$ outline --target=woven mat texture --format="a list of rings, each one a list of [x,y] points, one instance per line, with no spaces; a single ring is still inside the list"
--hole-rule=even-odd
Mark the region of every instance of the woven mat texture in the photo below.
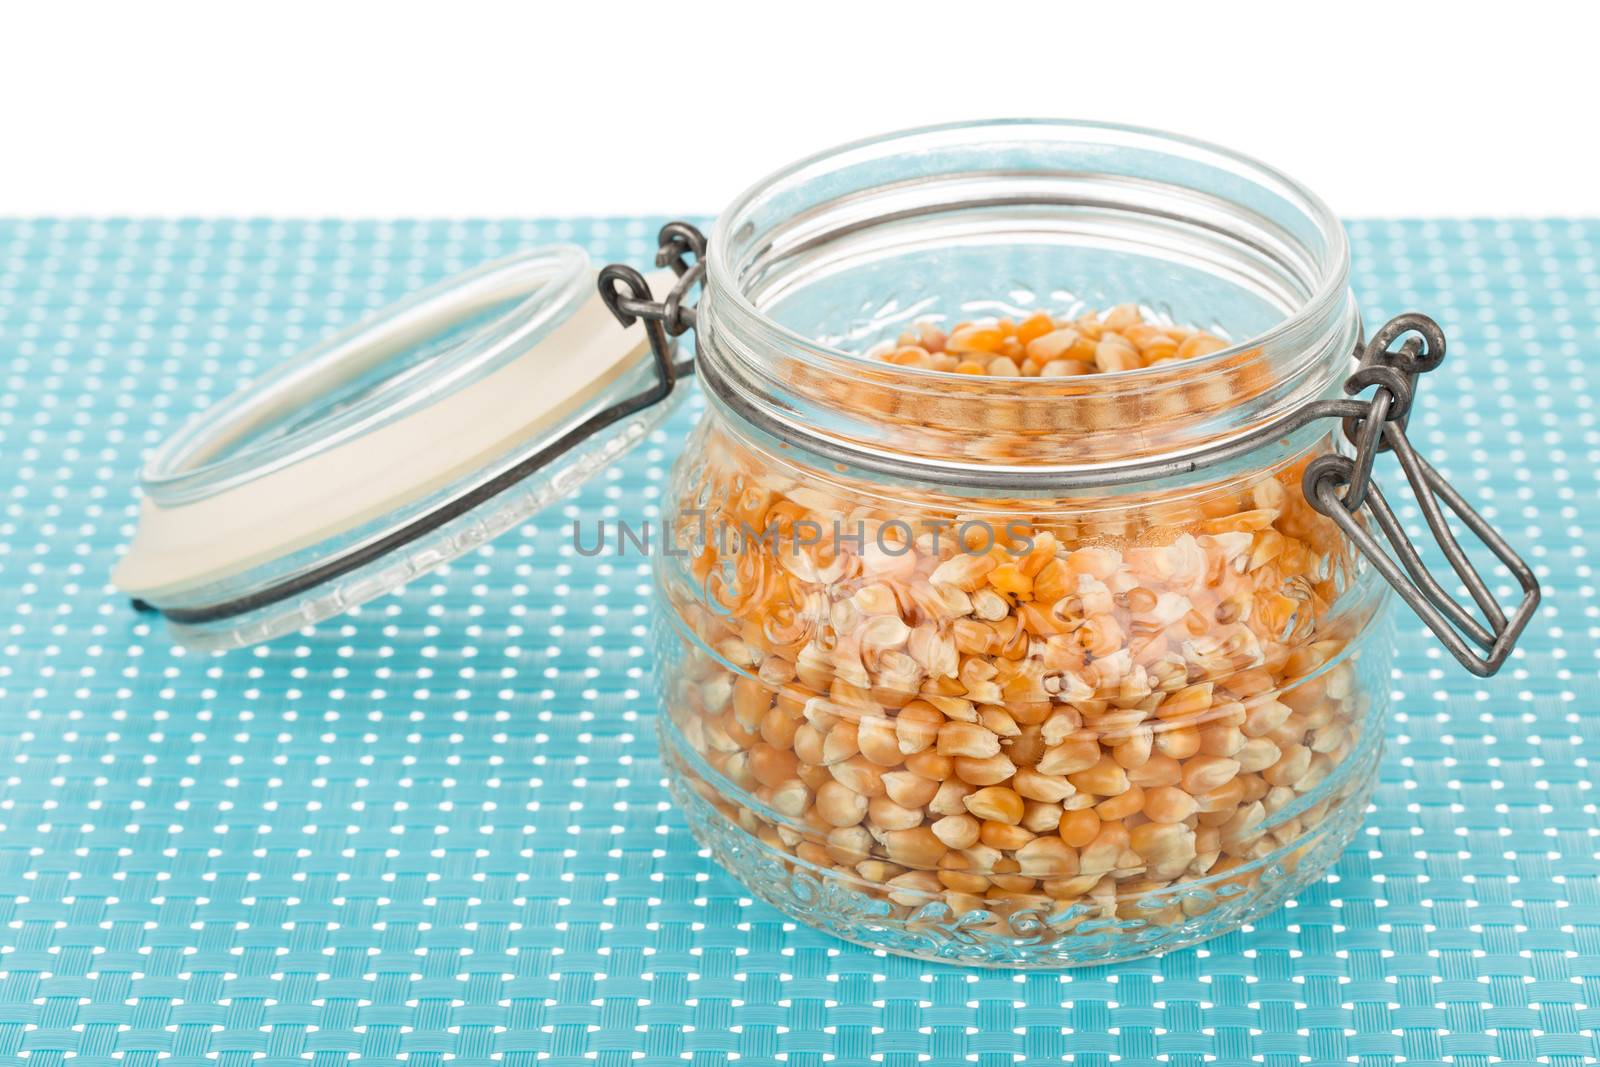
[[[979,972],[884,957],[789,924],[701,856],[667,801],[651,725],[655,698],[647,645],[649,586],[643,560],[573,553],[570,523],[636,517],[657,504],[666,469],[698,402],[577,496],[440,574],[316,630],[228,656],[185,654],[107,587],[107,572],[131,530],[140,457],[196,410],[330,330],[435,279],[532,243],[575,240],[598,258],[647,262],[660,218],[553,222],[0,221],[0,1061],[52,1064],[624,1064],[1077,1062],[1579,1064],[1600,1057],[1599,609],[1600,467],[1600,221],[1351,221],[1356,290],[1370,326],[1408,308],[1434,314],[1451,337],[1450,363],[1427,382],[1412,437],[1538,566],[1546,601],[1514,661],[1490,682],[1461,672],[1408,615],[1401,622],[1388,753],[1366,830],[1329,877],[1255,927],[1162,959],[1058,973]]]

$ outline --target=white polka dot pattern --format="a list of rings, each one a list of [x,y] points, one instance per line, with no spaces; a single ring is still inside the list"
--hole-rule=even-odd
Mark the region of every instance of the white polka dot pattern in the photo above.
[[[1592,753],[1600,750],[1600,622],[1593,557],[1599,547],[1600,223],[1592,221],[1353,221],[1356,290],[1370,325],[1410,308],[1436,316],[1451,339],[1450,361],[1426,383],[1412,437],[1538,569],[1546,601],[1508,669],[1490,682],[1467,677],[1409,616],[1401,620],[1392,741],[1365,832],[1329,877],[1257,926],[1161,959],[1055,974],[979,973],[875,955],[787,923],[702,858],[668,805],[649,725],[655,694],[646,647],[650,586],[640,561],[572,552],[568,525],[655,508],[673,451],[698,403],[574,497],[442,571],[317,629],[223,657],[182,653],[106,586],[107,571],[132,529],[138,458],[190,414],[319,336],[440,277],[530,244],[572,239],[601,259],[648,260],[659,218],[559,222],[0,221],[0,607],[0,1059],[44,1063],[647,1062],[1059,1062],[1390,1062],[1575,1064],[1600,1058],[1600,828]],[[1405,521],[1421,535],[1420,513],[1396,487]]]

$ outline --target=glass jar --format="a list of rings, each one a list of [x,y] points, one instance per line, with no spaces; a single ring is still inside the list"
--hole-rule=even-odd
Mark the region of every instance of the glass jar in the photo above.
[[[149,460],[137,531],[113,579],[185,644],[218,650],[254,645],[346,611],[483,544],[573,488],[659,424],[696,373],[710,404],[670,477],[666,550],[655,552],[661,745],[672,789],[698,839],[768,902],[839,936],[892,951],[979,964],[1049,966],[1123,958],[1194,942],[1248,921],[1319,875],[1356,833],[1380,757],[1392,588],[1470,671],[1489,675],[1502,664],[1539,601],[1532,572],[1411,447],[1403,431],[1417,379],[1444,358],[1444,336],[1423,316],[1401,316],[1363,340],[1340,224],[1316,197],[1279,173],[1221,149],[1149,131],[1060,121],[938,127],[842,147],[762,181],[723,214],[710,243],[686,223],[663,228],[659,273],[593,266],[580,248],[527,249],[416,294],[308,350],[202,414]],[[937,349],[946,327],[965,319],[994,320],[947,338],[951,350],[998,351],[1023,344],[1139,343],[1151,364],[1071,377],[973,376],[872,355],[909,339]],[[1434,578],[1371,475],[1374,456],[1391,449],[1476,615]],[[1465,526],[1522,587],[1520,603],[1506,611],[1451,529]],[[692,327],[699,343],[692,362],[671,341]],[[1059,332],[1044,311],[1078,317]]]
[[[1336,421],[1293,422],[1292,413],[1340,394],[1362,340],[1342,226],[1316,196],[1277,172],[1218,148],[1146,131],[1056,121],[944,126],[852,145],[796,164],[751,188],[721,216],[711,238],[697,319],[698,371],[710,408],[676,463],[666,495],[675,551],[656,555],[661,745],[673,794],[698,840],[766,902],[838,937],[893,952],[980,965],[1055,966],[1121,959],[1193,943],[1248,922],[1319,876],[1357,833],[1376,774],[1387,706],[1389,588],[1342,528],[1306,499],[1307,466],[1345,447]],[[1211,355],[1115,373],[1063,378],[973,377],[870,360],[861,355],[911,329],[1133,303],[1156,322],[1198,325],[1230,341]]]

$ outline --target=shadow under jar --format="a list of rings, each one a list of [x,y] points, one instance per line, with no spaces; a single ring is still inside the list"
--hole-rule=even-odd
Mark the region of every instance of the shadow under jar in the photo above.
[[[1302,489],[1308,463],[1347,448],[1337,420],[1284,421],[1296,409],[1340,395],[1362,341],[1342,227],[1317,197],[1275,171],[1217,148],[1146,131],[1075,123],[1017,122],[933,128],[854,145],[797,164],[750,189],[721,216],[711,240],[697,322],[697,367],[710,407],[674,468],[666,500],[676,551],[656,556],[661,743],[672,789],[696,837],[756,894],[799,920],[858,943],[926,958],[1011,967],[1055,967],[1141,956],[1219,935],[1277,905],[1324,872],[1358,830],[1375,776],[1387,707],[1389,586]],[[1228,341],[1212,354],[1107,374],[1024,378],[963,375],[874,361],[862,355],[920,325],[1129,305],[1151,322],[1199,327]]]

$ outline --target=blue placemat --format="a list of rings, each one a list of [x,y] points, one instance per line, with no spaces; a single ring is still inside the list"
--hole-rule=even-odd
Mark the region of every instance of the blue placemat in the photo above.
[[[660,219],[561,222],[0,221],[0,1058],[45,1064],[262,1063],[883,1063],[1109,1062],[1575,1064],[1600,1056],[1600,833],[1594,760],[1600,731],[1594,560],[1600,549],[1596,391],[1600,379],[1600,221],[1354,221],[1355,285],[1370,325],[1412,307],[1437,316],[1452,340],[1450,369],[1430,379],[1412,435],[1533,560],[1545,584],[1546,602],[1512,665],[1488,683],[1461,673],[1409,617],[1403,620],[1389,753],[1367,830],[1329,878],[1255,928],[1162,959],[1063,973],[974,972],[879,956],[788,924],[700,857],[667,802],[650,725],[654,698],[647,649],[648,577],[640,562],[571,552],[570,521],[627,516],[654,502],[690,411],[574,499],[445,572],[310,633],[223,658],[180,653],[106,586],[107,571],[131,528],[139,457],[192,412],[325,332],[434,279],[530,243],[575,239],[601,258],[648,259]]]

